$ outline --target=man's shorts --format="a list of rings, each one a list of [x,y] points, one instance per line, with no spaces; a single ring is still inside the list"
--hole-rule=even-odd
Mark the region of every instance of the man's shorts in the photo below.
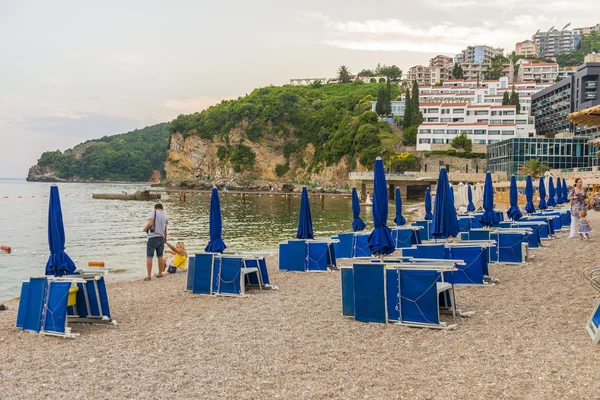
[[[155,250],[157,257],[163,257],[164,247],[164,237],[160,236],[161,237],[152,237],[148,239],[147,246],[147,258],[153,258]]]

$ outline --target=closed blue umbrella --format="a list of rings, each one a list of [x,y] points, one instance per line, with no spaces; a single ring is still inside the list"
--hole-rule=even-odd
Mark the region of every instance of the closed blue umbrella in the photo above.
[[[472,190],[470,185],[468,185],[468,201],[467,212],[473,212],[476,210],[473,200]]]
[[[312,219],[308,194],[306,186],[302,188],[300,211],[297,233],[296,235],[297,239],[314,239],[314,235],[312,225]]]
[[[547,205],[548,207],[552,207],[556,206],[556,202],[555,195],[556,195],[552,177],[549,177],[548,188],[548,198]]]
[[[354,232],[362,231],[366,226],[364,222],[360,217],[360,205],[359,198],[357,192],[356,187],[352,187],[352,207],[353,217],[352,228]]]
[[[556,187],[556,204],[559,205],[563,204],[563,193],[561,179],[559,178],[557,178]]]
[[[437,184],[435,206],[435,211],[432,218],[431,227],[432,236],[436,239],[446,239],[449,237],[456,237],[459,231],[458,220],[451,187],[450,187],[446,170],[447,169],[441,167]]]
[[[511,178],[510,191],[510,207],[507,211],[508,217],[515,221],[519,220],[523,216],[518,206],[518,194],[517,187],[516,178],[513,174]]]
[[[372,210],[374,228],[368,238],[368,244],[372,254],[381,255],[390,254],[394,252],[396,247],[389,228],[387,227],[388,211],[388,202],[387,187],[382,158],[378,156],[375,162],[374,173],[373,205]]]
[[[429,221],[433,219],[432,210],[432,204],[430,188],[426,188],[425,201],[425,215],[424,219]]]
[[[496,226],[500,222],[499,218],[497,214],[494,210],[494,191],[490,172],[487,172],[484,186],[483,205],[484,211],[483,215],[479,219],[482,225],[489,227]]]
[[[567,187],[566,179],[563,178],[563,186],[562,184],[563,190],[563,203],[569,203],[568,196],[570,190],[568,186]]]
[[[394,220],[395,224],[398,226],[402,226],[406,224],[406,219],[402,214],[402,202],[401,193],[399,188],[396,188],[395,199],[396,211],[395,209],[396,216]]]
[[[534,190],[531,175],[528,175],[526,179],[526,186],[525,193],[527,202],[525,207],[525,211],[530,214],[531,214],[535,213],[535,207],[533,203]]]
[[[220,200],[217,187],[213,187],[211,194],[209,227],[210,239],[205,249],[205,252],[216,253],[223,253],[226,247],[227,247],[222,239],[222,218],[220,204]]]
[[[547,204],[545,199],[546,197],[546,191],[543,176],[541,176],[539,182],[539,194],[540,200],[538,206],[538,208],[542,210],[547,209]]]
[[[59,191],[57,186],[51,186],[50,191],[48,222],[48,239],[50,255],[46,265],[45,274],[48,275],[61,276],[67,274],[72,274],[76,271],[76,266],[69,256],[65,253],[65,235],[60,198]]]

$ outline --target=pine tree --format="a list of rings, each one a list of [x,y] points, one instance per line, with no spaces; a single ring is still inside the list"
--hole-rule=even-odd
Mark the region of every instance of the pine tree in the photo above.
[[[505,91],[503,96],[502,105],[508,105],[510,104],[510,100],[509,96],[508,91]]]
[[[383,116],[386,113],[385,98],[386,97],[384,88],[380,87],[378,94],[375,111],[379,116]]]
[[[405,105],[403,123],[403,128],[405,129],[411,126],[412,116],[413,112],[412,111],[412,102],[410,96],[410,92],[411,91],[407,90],[405,96]]]
[[[392,99],[391,88],[391,81],[388,77],[387,83],[386,98],[386,104],[385,102],[386,108],[386,114],[389,116],[393,115],[392,114],[392,107],[391,103]]]
[[[518,94],[516,92],[515,87],[513,84],[512,91],[510,97],[509,104],[512,105],[516,106],[516,111],[518,115],[520,112],[520,103]]]
[[[412,113],[411,122],[413,126],[419,126],[423,121],[423,116],[420,110],[419,105],[419,90],[417,82],[413,82],[411,101],[412,103]]]

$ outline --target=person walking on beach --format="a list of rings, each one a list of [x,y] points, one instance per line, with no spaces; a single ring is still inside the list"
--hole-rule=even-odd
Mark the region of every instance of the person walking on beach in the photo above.
[[[586,209],[586,201],[587,193],[583,186],[583,182],[581,178],[576,178],[574,187],[571,190],[568,195],[568,200],[571,201],[571,222],[570,233],[569,238],[575,238],[577,235],[578,220],[580,212]]]
[[[589,220],[586,218],[587,214],[587,212],[585,209],[580,211],[579,218],[579,230],[578,232],[580,236],[580,240],[586,239],[588,243],[590,241],[590,237],[589,233],[593,231],[592,230],[589,224]]]
[[[147,272],[147,277],[143,280],[151,280],[152,270],[152,264],[153,258],[155,251],[158,261],[158,271],[157,278],[162,278],[164,270],[164,257],[163,259],[164,246],[167,236],[167,230],[168,220],[163,211],[163,207],[160,203],[155,205],[154,210],[150,215],[147,223],[143,230],[148,234],[147,248],[146,251],[147,258],[146,262]]]

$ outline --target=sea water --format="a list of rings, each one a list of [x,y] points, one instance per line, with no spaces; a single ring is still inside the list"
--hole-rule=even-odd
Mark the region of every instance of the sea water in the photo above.
[[[109,272],[107,281],[134,279],[145,276],[145,245],[148,236],[142,231],[156,201],[129,201],[92,199],[94,193],[130,193],[151,188],[147,185],[133,184],[104,184],[58,183],[65,227],[66,251],[80,269],[93,269],[87,266],[89,261],[104,261]],[[29,183],[24,181],[0,179],[0,245],[12,246],[12,254],[0,254],[0,302],[19,295],[21,282],[33,276],[43,276],[49,255],[47,229],[48,207],[50,183]],[[224,240],[230,251],[276,251],[279,242],[295,238],[299,213],[300,198],[293,198],[288,203],[281,195],[247,196],[244,202],[235,194],[221,192]],[[185,202],[180,200],[179,193],[163,194],[161,202],[169,219],[169,242],[184,241],[190,254],[202,252],[208,241],[210,197],[209,192],[193,195],[187,194]],[[327,237],[343,232],[351,231],[352,215],[350,198],[326,198],[322,206],[317,196],[311,196],[311,208],[315,237]],[[361,217],[367,224],[367,230],[372,229],[371,207],[363,207]],[[407,211],[403,213],[410,222],[416,219],[415,212]],[[393,225],[394,205],[390,202],[389,224]],[[414,201],[405,202],[405,209],[409,210],[417,206]],[[158,270],[154,260],[154,274]]]

